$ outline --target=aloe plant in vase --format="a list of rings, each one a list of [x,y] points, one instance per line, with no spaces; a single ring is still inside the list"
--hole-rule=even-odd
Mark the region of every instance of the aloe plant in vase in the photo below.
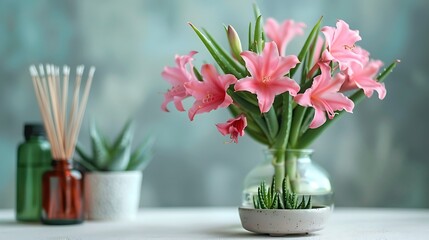
[[[85,178],[85,197],[87,216],[91,219],[108,219],[112,220],[131,219],[135,217],[139,206],[142,175],[142,171],[148,164],[152,158],[153,139],[149,138],[132,152],[132,143],[134,130],[131,121],[128,121],[119,134],[113,142],[109,142],[107,138],[101,134],[95,124],[91,125],[90,133],[92,152],[92,156],[87,155],[79,144],[76,149],[80,158],[78,161],[81,166],[86,169]]]
[[[169,111],[167,105],[172,101],[178,111],[186,111],[181,101],[187,98],[194,98],[194,103],[188,110],[189,119],[193,121],[196,115],[227,107],[234,117],[225,123],[215,125],[222,135],[230,135],[231,142],[238,143],[238,138],[246,134],[267,147],[271,157],[269,161],[275,181],[274,190],[281,194],[284,177],[290,179],[291,189],[299,194],[304,191],[298,164],[298,160],[302,154],[300,150],[308,148],[315,139],[341,115],[345,112],[352,112],[356,104],[365,97],[371,97],[375,90],[381,100],[386,96],[386,90],[383,82],[399,61],[394,61],[378,75],[383,62],[370,59],[369,52],[355,44],[361,40],[358,30],[352,30],[344,20],[338,20],[335,27],[322,25],[321,17],[309,32],[303,46],[297,55],[286,53],[288,43],[297,36],[304,34],[305,24],[289,20],[279,23],[270,17],[264,24],[259,8],[255,7],[255,23],[250,22],[247,37],[247,50],[243,50],[241,39],[231,25],[225,28],[230,50],[226,50],[205,30],[200,31],[193,23],[188,23],[212,56],[216,64],[203,64],[200,70],[192,64],[196,52],[192,51],[187,55],[175,55],[176,66],[164,68],[162,75],[172,86],[164,95],[165,99],[161,107],[165,111]],[[258,194],[255,189],[253,195]]]

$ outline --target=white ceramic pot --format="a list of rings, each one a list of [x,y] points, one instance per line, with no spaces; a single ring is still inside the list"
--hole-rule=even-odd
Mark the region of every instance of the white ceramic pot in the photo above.
[[[332,211],[330,207],[319,207],[321,208],[305,209],[265,209],[243,208],[239,208],[239,213],[242,225],[246,230],[257,233],[268,234],[272,236],[280,236],[290,234],[302,234],[309,233],[320,230],[324,228],[330,216]]]
[[[135,218],[139,207],[141,183],[142,179],[142,172],[138,171],[123,171],[121,172],[90,172],[85,174],[84,184],[85,198],[85,206],[88,219],[97,220],[129,220]]]

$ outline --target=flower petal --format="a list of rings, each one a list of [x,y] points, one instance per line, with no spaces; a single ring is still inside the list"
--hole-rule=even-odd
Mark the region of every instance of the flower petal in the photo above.
[[[310,124],[309,128],[313,128],[311,129],[317,128],[324,124],[326,121],[326,115],[324,111],[320,109],[315,109],[315,111],[313,119],[311,123]]]

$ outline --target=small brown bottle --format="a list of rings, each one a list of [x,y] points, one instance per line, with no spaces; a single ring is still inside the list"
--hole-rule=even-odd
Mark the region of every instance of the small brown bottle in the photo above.
[[[83,184],[82,175],[79,171],[72,168],[72,162],[67,160],[53,160],[52,162],[53,170],[45,172],[42,180],[43,184],[42,189],[42,215],[41,217],[42,223],[50,225],[59,225],[78,224],[84,222],[83,195]]]

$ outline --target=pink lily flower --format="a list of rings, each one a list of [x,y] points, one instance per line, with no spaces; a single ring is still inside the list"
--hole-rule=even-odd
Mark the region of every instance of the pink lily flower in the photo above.
[[[183,108],[182,100],[190,96],[186,91],[184,84],[188,82],[197,81],[197,80],[193,72],[193,67],[192,63],[193,59],[192,57],[198,52],[192,51],[187,55],[180,56],[178,55],[175,56],[176,67],[170,67],[166,66],[161,74],[163,78],[169,82],[172,86],[164,95],[165,99],[161,107],[163,111],[168,112],[167,105],[172,101],[174,102],[175,106],[178,111],[185,111],[184,106]],[[187,69],[187,65],[189,66],[189,70]]]
[[[200,113],[209,112],[218,108],[224,108],[228,106],[233,103],[232,99],[226,92],[229,86],[237,81],[236,77],[230,74],[223,75],[219,75],[216,69],[213,65],[209,64],[204,64],[202,67],[201,72],[204,82],[196,81],[190,81],[185,83],[185,87],[188,93],[194,97],[195,101],[193,105],[189,110],[188,115],[191,121],[194,119],[195,115]]]
[[[299,94],[294,98],[297,103],[302,106],[309,106],[315,108],[315,115],[309,127],[312,128],[318,128],[326,122],[326,116],[325,111],[328,115],[329,119],[333,119],[336,110],[345,110],[351,113],[354,107],[354,102],[339,92],[338,92],[345,80],[345,76],[340,73],[334,78],[332,78],[330,72],[331,70],[328,64],[318,63],[321,70],[321,75],[315,77],[311,88],[307,89],[303,94]]]
[[[350,30],[349,25],[342,20],[338,20],[335,28],[326,26],[322,28],[322,32],[325,36],[327,48],[322,55],[322,61],[326,62],[331,61],[338,62],[341,71],[348,70],[351,74],[351,63],[354,62],[358,64],[362,67],[361,59],[360,55],[353,50],[357,41],[361,40],[358,30]]]
[[[265,32],[269,38],[275,42],[279,48],[279,55],[285,56],[286,47],[291,40],[296,36],[303,35],[304,31],[302,30],[307,26],[301,22],[296,22],[293,20],[286,20],[280,24],[276,20],[272,18],[268,18],[264,27]]]
[[[244,129],[246,128],[247,124],[247,120],[244,114],[240,114],[237,118],[229,119],[226,123],[222,123],[216,124],[216,126],[219,132],[224,136],[229,134],[232,142],[238,143],[238,139],[239,135],[240,137],[244,135],[245,134]]]
[[[384,83],[380,83],[376,81],[376,76],[383,64],[380,60],[370,60],[368,52],[360,47],[356,47],[356,52],[361,55],[362,59],[363,68],[359,65],[353,62],[351,65],[352,74],[346,76],[346,80],[342,86],[340,90],[345,91],[352,90],[358,88],[362,89],[367,97],[371,97],[374,91],[377,91],[379,99],[383,100],[386,95],[386,91]]]
[[[242,52],[241,55],[245,62],[247,68],[251,75],[250,77],[243,78],[235,84],[235,91],[247,91],[257,95],[258,103],[261,112],[264,113],[269,111],[274,101],[276,95],[289,91],[290,95],[295,96],[298,92],[300,88],[298,84],[293,80],[285,76],[299,61],[297,57],[293,55],[283,57],[279,55],[276,43],[273,42],[266,43],[262,55],[257,55],[256,53],[249,51]]]

